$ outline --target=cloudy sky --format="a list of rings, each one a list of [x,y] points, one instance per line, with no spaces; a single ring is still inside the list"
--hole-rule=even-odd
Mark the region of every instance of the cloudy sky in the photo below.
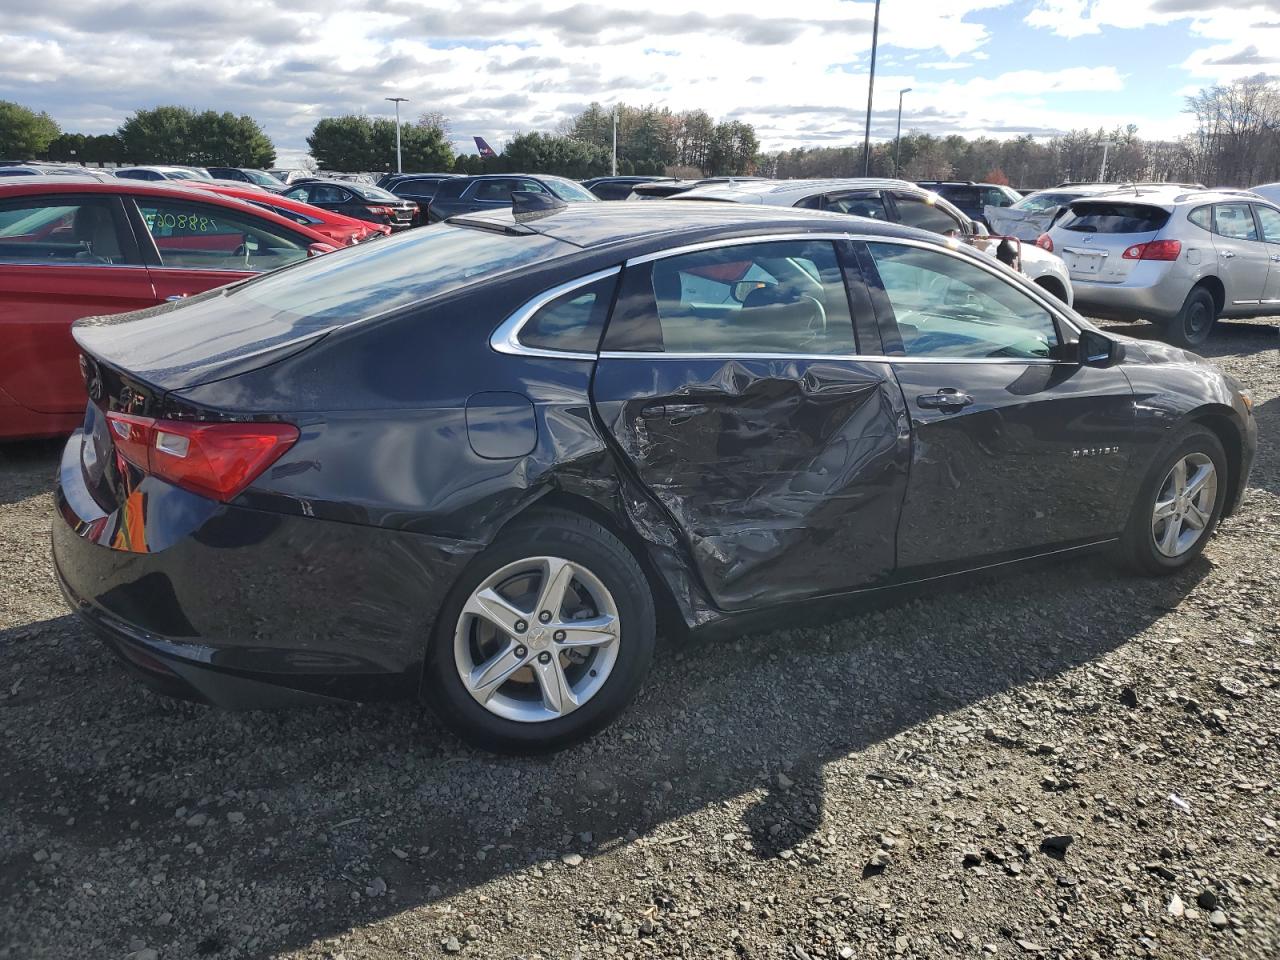
[[[437,109],[450,116],[458,146],[471,150],[470,137],[479,133],[499,148],[515,131],[549,129],[593,100],[707,109],[713,116],[751,121],[767,148],[859,142],[864,118],[873,3],[868,0],[744,0],[693,5],[686,0],[564,2],[467,0],[46,0],[20,5],[13,0],[0,20],[0,97],[48,111],[67,131],[110,132],[134,109],[168,102],[254,115],[288,162],[305,153],[305,137],[319,117],[349,112],[385,114],[389,95],[407,96],[406,116]],[[1280,74],[1280,0],[884,0],[872,134],[892,137],[898,90],[909,86],[903,126],[938,133],[1046,135],[1073,127],[1136,123],[1146,136],[1174,136],[1186,130],[1182,96],[1210,83],[1258,73]]]

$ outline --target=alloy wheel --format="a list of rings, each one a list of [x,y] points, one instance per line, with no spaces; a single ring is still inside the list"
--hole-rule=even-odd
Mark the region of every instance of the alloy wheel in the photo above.
[[[505,565],[483,580],[467,599],[454,632],[454,657],[458,675],[470,696],[489,711],[508,720],[529,723],[550,721],[578,709],[601,690],[617,662],[621,624],[614,599],[601,580],[584,565],[557,557],[538,556]]]
[[[1190,453],[1176,461],[1160,486],[1152,512],[1151,533],[1157,551],[1165,557],[1176,558],[1190,550],[1203,535],[1210,522],[1217,499],[1217,476],[1213,461],[1204,453]]]

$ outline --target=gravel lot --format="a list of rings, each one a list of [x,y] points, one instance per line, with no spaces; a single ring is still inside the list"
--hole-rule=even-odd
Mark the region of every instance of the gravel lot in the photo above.
[[[1280,332],[1272,322],[1222,323],[1205,351],[1254,390],[1262,444],[1244,505],[1189,572],[1165,581],[1121,578],[1102,556],[997,579],[823,627],[661,647],[653,677],[625,719],[593,742],[551,758],[513,761],[468,751],[414,704],[231,714],[165,700],[134,684],[66,611],[51,576],[47,539],[57,444],[11,446],[0,453],[0,958],[175,958],[630,957],[803,958],[987,956],[1225,958],[1280,956],[1280,442]]]

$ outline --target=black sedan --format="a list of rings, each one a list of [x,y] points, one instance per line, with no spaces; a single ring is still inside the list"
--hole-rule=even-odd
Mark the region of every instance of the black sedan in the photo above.
[[[594,202],[600,199],[578,183],[564,178],[541,174],[501,174],[458,177],[440,182],[437,186],[427,211],[426,221],[435,223],[457,214],[508,209],[513,205],[513,195],[518,192],[538,194],[565,203]]]
[[[1193,354],[1103,333],[1004,265],[929,232],[805,210],[689,203],[529,205],[457,218],[444,225],[354,247],[170,305],[76,324],[90,404],[62,459],[53,542],[57,574],[71,604],[139,676],[161,690],[227,707],[419,695],[462,735],[496,750],[551,749],[583,738],[618,716],[642,684],[654,650],[656,627],[733,631],[843,611],[847,602],[1014,562],[1113,547],[1131,570],[1155,576],[1185,567],[1241,499],[1257,444],[1250,398],[1237,382]]]
[[[286,190],[285,196],[351,217],[375,223],[389,225],[393,231],[405,230],[420,223],[419,208],[417,203],[370,184],[348,181],[309,179]]]

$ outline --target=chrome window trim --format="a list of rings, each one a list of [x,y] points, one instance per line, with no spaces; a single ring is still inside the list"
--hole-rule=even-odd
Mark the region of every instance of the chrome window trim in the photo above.
[[[713,353],[634,351],[601,351],[599,359],[626,359],[639,358],[651,360],[665,359],[686,361],[695,360],[744,360],[813,361],[870,362],[898,364],[905,363],[962,364],[1007,364],[1030,365],[1061,364],[1075,366],[1073,362],[1045,358],[910,357],[905,355],[764,353]]]
[[[615,266],[561,284],[538,295],[525,303],[492,332],[489,341],[491,348],[499,353],[510,355],[594,361],[598,353],[563,351],[528,346],[519,342],[519,334],[529,319],[548,303],[572,291],[621,273],[621,266]]]

